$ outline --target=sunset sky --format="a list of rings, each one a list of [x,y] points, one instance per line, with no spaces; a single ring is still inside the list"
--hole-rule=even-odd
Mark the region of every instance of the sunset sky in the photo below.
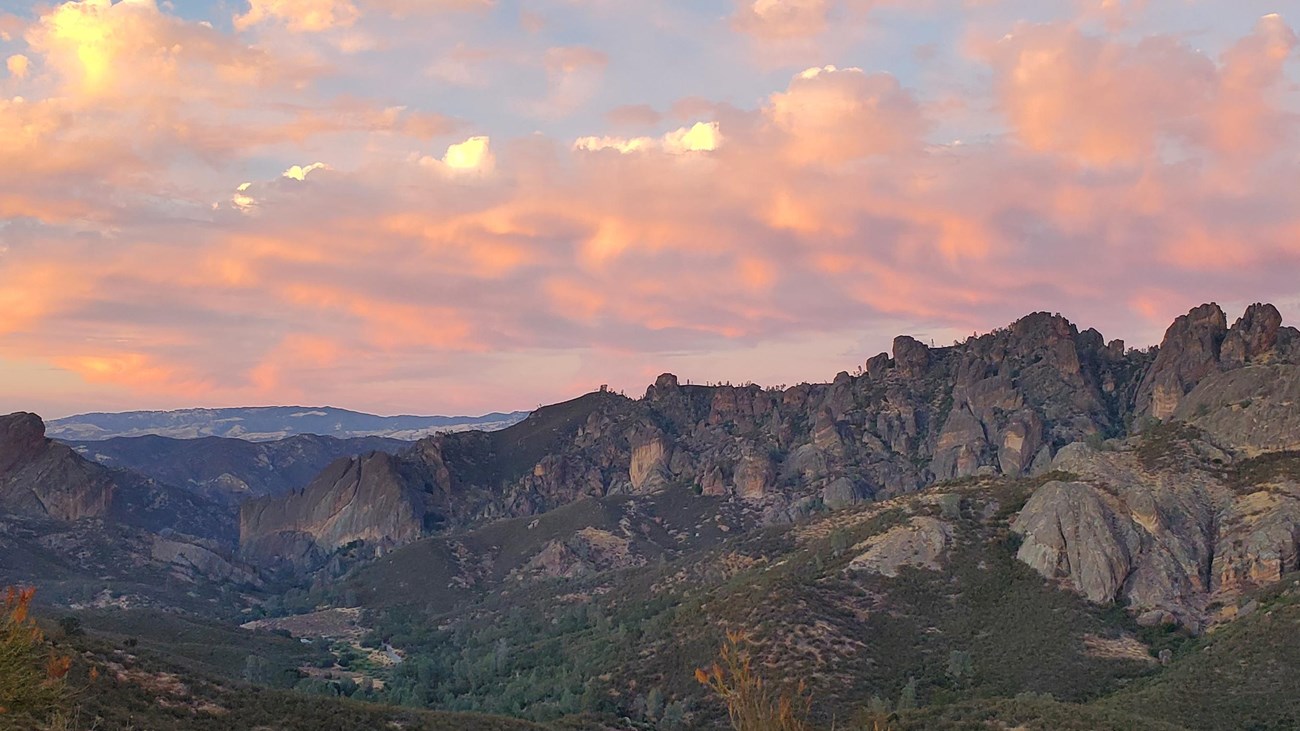
[[[1204,301],[1219,301],[1233,320],[1250,301],[1274,301],[1290,325],[1300,318],[1300,8],[1293,0],[290,0],[88,0],[58,4],[0,0],[0,412],[24,409],[55,417],[81,411],[275,404],[332,405],[380,413],[462,413],[531,408],[608,384],[636,395],[663,370],[691,380],[789,384],[833,378],[908,333],[943,344],[1045,309],[1139,346],[1154,344],[1173,317]]]

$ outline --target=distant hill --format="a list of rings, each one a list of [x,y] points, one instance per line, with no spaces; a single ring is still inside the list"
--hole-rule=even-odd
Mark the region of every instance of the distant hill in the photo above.
[[[329,407],[252,407],[82,414],[49,421],[46,430],[51,438],[82,441],[153,435],[182,439],[191,439],[210,436],[236,438],[252,441],[270,441],[305,434],[346,438],[375,436],[412,441],[440,432],[450,432],[474,429],[488,431],[504,428],[522,420],[528,412],[492,413],[480,416],[380,416]]]
[[[329,464],[342,457],[352,457],[375,452],[397,452],[409,447],[411,442],[383,437],[357,437],[344,439],[307,434],[279,440],[254,442],[242,439],[215,437],[180,439],[152,435],[65,442],[85,458],[109,467],[128,469],[167,484],[189,489],[224,504],[236,504],[248,498],[283,494],[306,485]]]

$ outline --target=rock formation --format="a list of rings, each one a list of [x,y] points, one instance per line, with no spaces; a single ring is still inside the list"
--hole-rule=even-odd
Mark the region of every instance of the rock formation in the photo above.
[[[42,420],[36,414],[17,413],[0,417],[0,510],[15,515],[63,521],[101,518],[152,531],[168,528],[191,535],[230,540],[233,536],[233,514],[209,503],[200,497],[124,470],[112,470],[83,459],[69,447],[46,438]]]
[[[585,497],[679,489],[742,500],[770,521],[788,521],[825,507],[834,508],[911,492],[937,481],[979,475],[1022,476],[1044,472],[1067,444],[1123,437],[1152,418],[1184,418],[1180,406],[1202,403],[1195,387],[1249,396],[1258,368],[1297,368],[1300,338],[1266,305],[1255,305],[1230,328],[1217,304],[1196,308],[1171,325],[1160,348],[1138,352],[1050,313],[1033,313],[1005,328],[947,347],[930,347],[907,335],[895,339],[892,354],[872,357],[856,374],[840,373],[831,382],[776,388],[687,385],[671,374],[661,375],[639,400],[601,392],[539,410],[520,423],[499,432],[441,435],[423,440],[388,463],[359,461],[333,466],[300,494],[245,505],[240,538],[247,553],[266,559],[325,555],[350,542],[363,541],[380,551],[440,529],[547,511]],[[1257,443],[1278,417],[1266,397],[1258,407],[1270,416],[1252,427],[1206,422],[1205,429],[1241,432],[1245,443]],[[1034,563],[1055,573],[1067,559],[1071,546],[1040,544]],[[1100,493],[1077,506],[1058,506],[1052,510],[1091,509],[1101,519],[1123,507]],[[1120,523],[1106,523],[1116,546],[1136,550]],[[1109,582],[1088,574],[1089,595],[1111,592]],[[1284,425],[1264,448],[1279,448],[1294,430]],[[1101,537],[1089,514],[1077,528]],[[1182,546],[1171,561],[1192,561]],[[1277,409],[1294,402],[1281,393]]]
[[[1014,530],[1024,537],[1017,556],[1045,577],[1059,580],[1097,604],[1122,600],[1143,623],[1176,622],[1195,630],[1221,619],[1216,608],[1233,608],[1243,592],[1278,580],[1283,573],[1300,569],[1300,460],[1288,455],[1280,456],[1280,469],[1261,473],[1249,460],[1224,469],[1232,457],[1192,432],[1169,433],[1168,429],[1136,437],[1110,451],[1096,451],[1081,443],[1068,446],[1056,456],[1052,468],[1078,476],[1077,482],[1051,481],[1035,491],[1014,521]]]

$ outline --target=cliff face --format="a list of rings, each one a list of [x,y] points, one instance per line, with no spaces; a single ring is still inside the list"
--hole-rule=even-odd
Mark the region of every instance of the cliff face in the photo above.
[[[323,555],[354,539],[384,547],[406,542],[438,528],[543,512],[588,496],[681,489],[743,501],[769,521],[791,520],[824,506],[835,507],[902,494],[941,480],[981,474],[1017,476],[1046,471],[1061,448],[1076,442],[1126,435],[1140,416],[1170,417],[1200,381],[1267,363],[1300,363],[1300,340],[1269,305],[1255,305],[1230,329],[1218,305],[1205,305],[1174,322],[1159,349],[1135,352],[1049,313],[1035,313],[999,330],[950,347],[933,348],[905,335],[895,340],[892,353],[871,357],[855,374],[841,373],[830,383],[775,388],[689,385],[665,373],[637,400],[601,392],[539,410],[519,424],[498,432],[442,435],[423,440],[388,463],[367,468],[367,457],[332,466],[300,494],[247,504],[241,520],[241,545],[251,554],[267,560]]]
[[[18,516],[66,521],[101,518],[152,531],[168,528],[191,535],[226,540],[234,538],[233,515],[196,496],[126,471],[112,470],[85,460],[68,447],[46,438],[43,423],[38,416],[27,412],[0,417],[0,510]]]
[[[44,435],[44,424],[38,415],[27,413],[16,413],[0,418],[0,506],[8,512],[35,517],[45,517],[67,521],[104,516],[108,513],[116,486],[105,471],[80,459],[71,449],[47,440]]]
[[[1100,452],[1078,443],[1060,451],[1052,468],[1077,476],[1077,481],[1048,483],[1034,493],[1016,519],[1013,529],[1024,537],[1017,556],[1047,578],[1059,580],[1097,604],[1123,601],[1144,623],[1176,622],[1194,630],[1231,617],[1243,592],[1278,581],[1283,574],[1300,569],[1300,458],[1290,454],[1235,461],[1193,428],[1168,426]]]
[[[322,551],[356,541],[363,541],[380,548],[409,542],[421,536],[433,518],[426,498],[430,484],[423,463],[414,458],[398,458],[385,453],[376,452],[357,458],[341,459],[330,465],[304,489],[279,499],[267,498],[250,501],[242,506],[240,515],[241,549],[252,557],[286,556],[297,562],[312,562],[322,556]]]
[[[68,442],[77,452],[92,461],[109,467],[124,468],[150,477],[162,483],[186,488],[218,502],[236,504],[251,498],[285,494],[306,484],[337,459],[365,454],[374,451],[399,451],[409,446],[410,442],[377,437],[342,439],[313,435],[299,435],[275,441],[255,442],[235,438],[205,437],[194,439],[176,439],[160,436],[119,437],[98,441]]]

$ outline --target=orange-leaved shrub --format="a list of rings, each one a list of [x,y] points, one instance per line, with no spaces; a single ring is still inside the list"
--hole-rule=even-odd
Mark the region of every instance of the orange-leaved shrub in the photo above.
[[[0,728],[8,728],[23,723],[33,725],[61,711],[67,700],[67,691],[64,680],[71,666],[71,659],[57,654],[46,644],[44,635],[29,615],[34,590],[10,587],[4,591],[0,612]]]
[[[744,633],[728,631],[718,659],[710,668],[695,670],[696,679],[711,689],[726,705],[732,727],[737,731],[811,731],[812,727],[806,720],[811,706],[811,699],[802,680],[793,690],[774,690],[753,668],[752,643]]]

